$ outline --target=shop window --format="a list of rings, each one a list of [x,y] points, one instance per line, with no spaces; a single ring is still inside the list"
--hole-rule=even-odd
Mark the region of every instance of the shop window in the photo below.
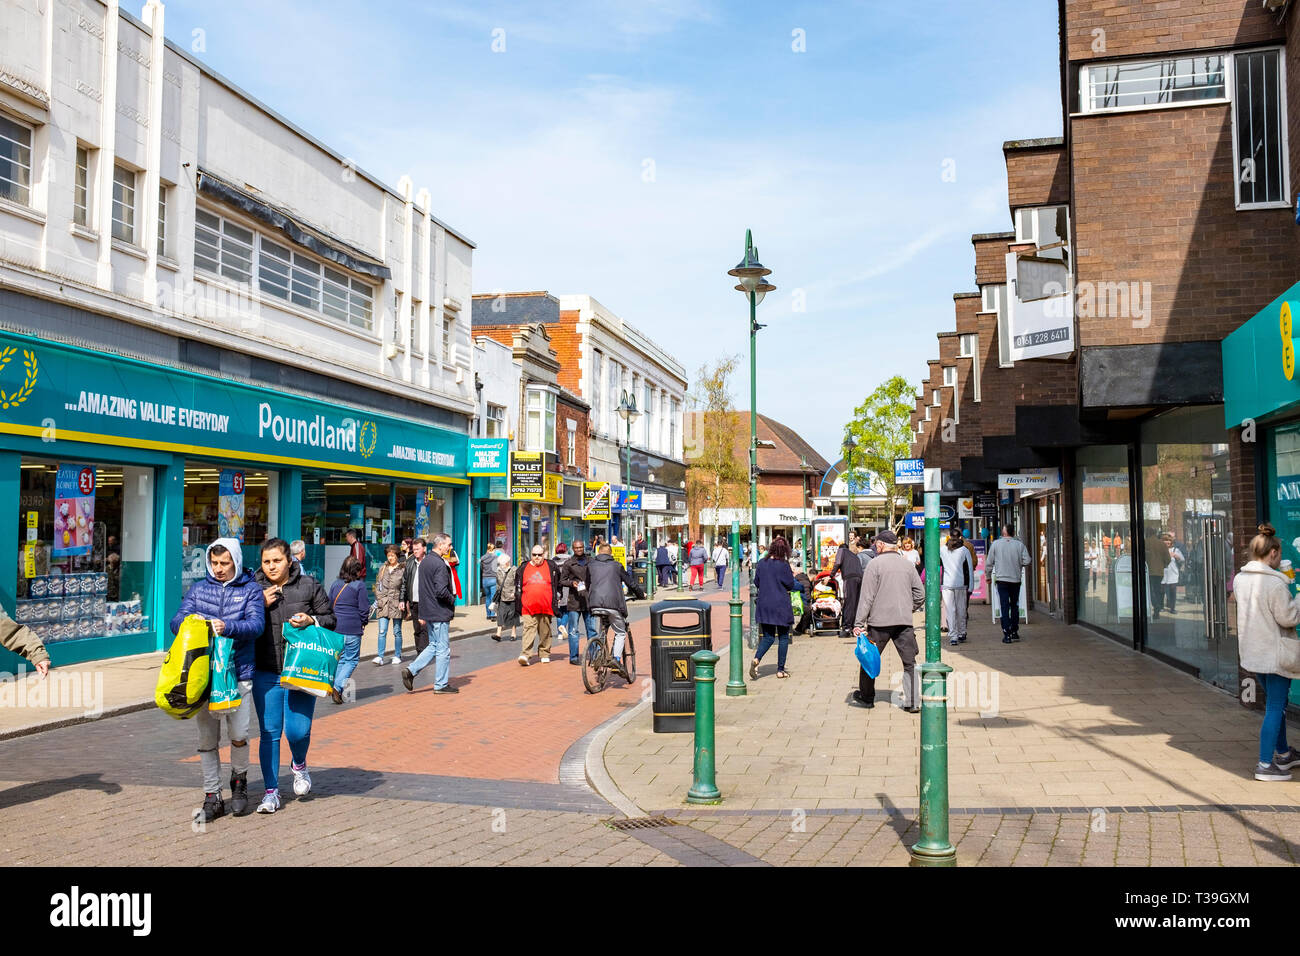
[[[396,489],[397,511],[396,542],[406,538],[423,537],[426,541],[439,532],[452,533],[451,492],[441,487],[398,485]]]
[[[182,587],[186,588],[206,575],[206,547],[221,537],[234,538],[243,545],[244,567],[256,570],[259,560],[259,546],[268,537],[269,493],[270,480],[267,473],[190,461],[186,463],[182,539]]]
[[[384,560],[384,545],[394,541],[393,515],[390,510],[390,485],[386,482],[377,482],[344,475],[304,475],[302,481],[302,539],[307,547],[307,559],[303,566],[308,573],[327,584],[336,579],[343,560],[348,554],[347,530],[355,530],[366,549],[368,581],[373,582],[375,571]]]
[[[154,562],[153,469],[24,458],[21,462],[19,498],[20,558],[18,572],[16,618],[48,643],[145,632],[151,629],[149,601]]]

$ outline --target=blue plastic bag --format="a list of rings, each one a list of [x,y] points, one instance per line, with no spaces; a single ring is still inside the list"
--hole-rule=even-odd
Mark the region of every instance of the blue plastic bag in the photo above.
[[[858,637],[855,650],[855,654],[861,666],[870,678],[874,679],[879,676],[881,665],[881,657],[878,649],[870,640],[865,631]]]

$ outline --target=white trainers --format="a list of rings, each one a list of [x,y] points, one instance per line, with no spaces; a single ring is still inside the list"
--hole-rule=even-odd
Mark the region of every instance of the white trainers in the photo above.
[[[399,656],[394,656],[390,662],[391,664],[396,665],[400,665],[402,662],[402,658]]]
[[[543,656],[539,658],[541,663],[549,663],[550,661],[549,656]]]
[[[309,771],[305,765],[301,768],[293,767],[291,763],[291,768],[294,778],[293,788],[294,792],[297,796],[304,796],[311,792],[311,779]]]
[[[529,666],[529,658],[521,654],[518,658],[518,663],[522,666],[526,667]]]
[[[268,790],[265,794],[261,802],[256,809],[256,813],[263,813],[268,814],[276,812],[281,807],[281,803],[278,790]]]
[[[557,629],[558,640],[563,641],[567,640],[568,634],[567,627],[564,625],[559,625]]]
[[[376,656],[373,660],[374,665],[384,665],[386,662],[383,656]]]

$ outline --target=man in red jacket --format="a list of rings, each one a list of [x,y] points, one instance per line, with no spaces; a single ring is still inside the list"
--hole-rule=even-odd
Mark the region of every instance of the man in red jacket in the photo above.
[[[541,663],[548,663],[556,612],[564,613],[564,607],[560,599],[562,590],[560,570],[553,560],[548,559],[542,544],[533,544],[529,560],[518,569],[517,576],[516,599],[519,616],[523,624],[523,646],[518,660],[521,666],[529,666],[533,645],[537,641]]]

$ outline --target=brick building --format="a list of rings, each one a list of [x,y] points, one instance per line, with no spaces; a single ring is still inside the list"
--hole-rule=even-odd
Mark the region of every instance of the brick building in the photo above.
[[[943,471],[944,491],[954,501],[981,491],[998,493],[999,519],[1013,521],[1034,558],[1026,583],[1031,609],[1096,629],[1227,689],[1237,685],[1235,621],[1226,591],[1259,516],[1276,511],[1256,494],[1265,474],[1285,474],[1271,433],[1255,442],[1225,410],[1225,338],[1257,314],[1277,335],[1279,299],[1300,276],[1289,172],[1296,152],[1297,16],[1292,3],[1062,0],[1060,42],[1062,137],[1010,141],[1004,145],[1011,231],[972,236],[977,294],[957,294],[955,329],[941,333],[914,410],[915,453]],[[1174,535],[1178,572],[1151,572],[1167,562],[1162,533]],[[995,534],[992,521],[969,523]]]

